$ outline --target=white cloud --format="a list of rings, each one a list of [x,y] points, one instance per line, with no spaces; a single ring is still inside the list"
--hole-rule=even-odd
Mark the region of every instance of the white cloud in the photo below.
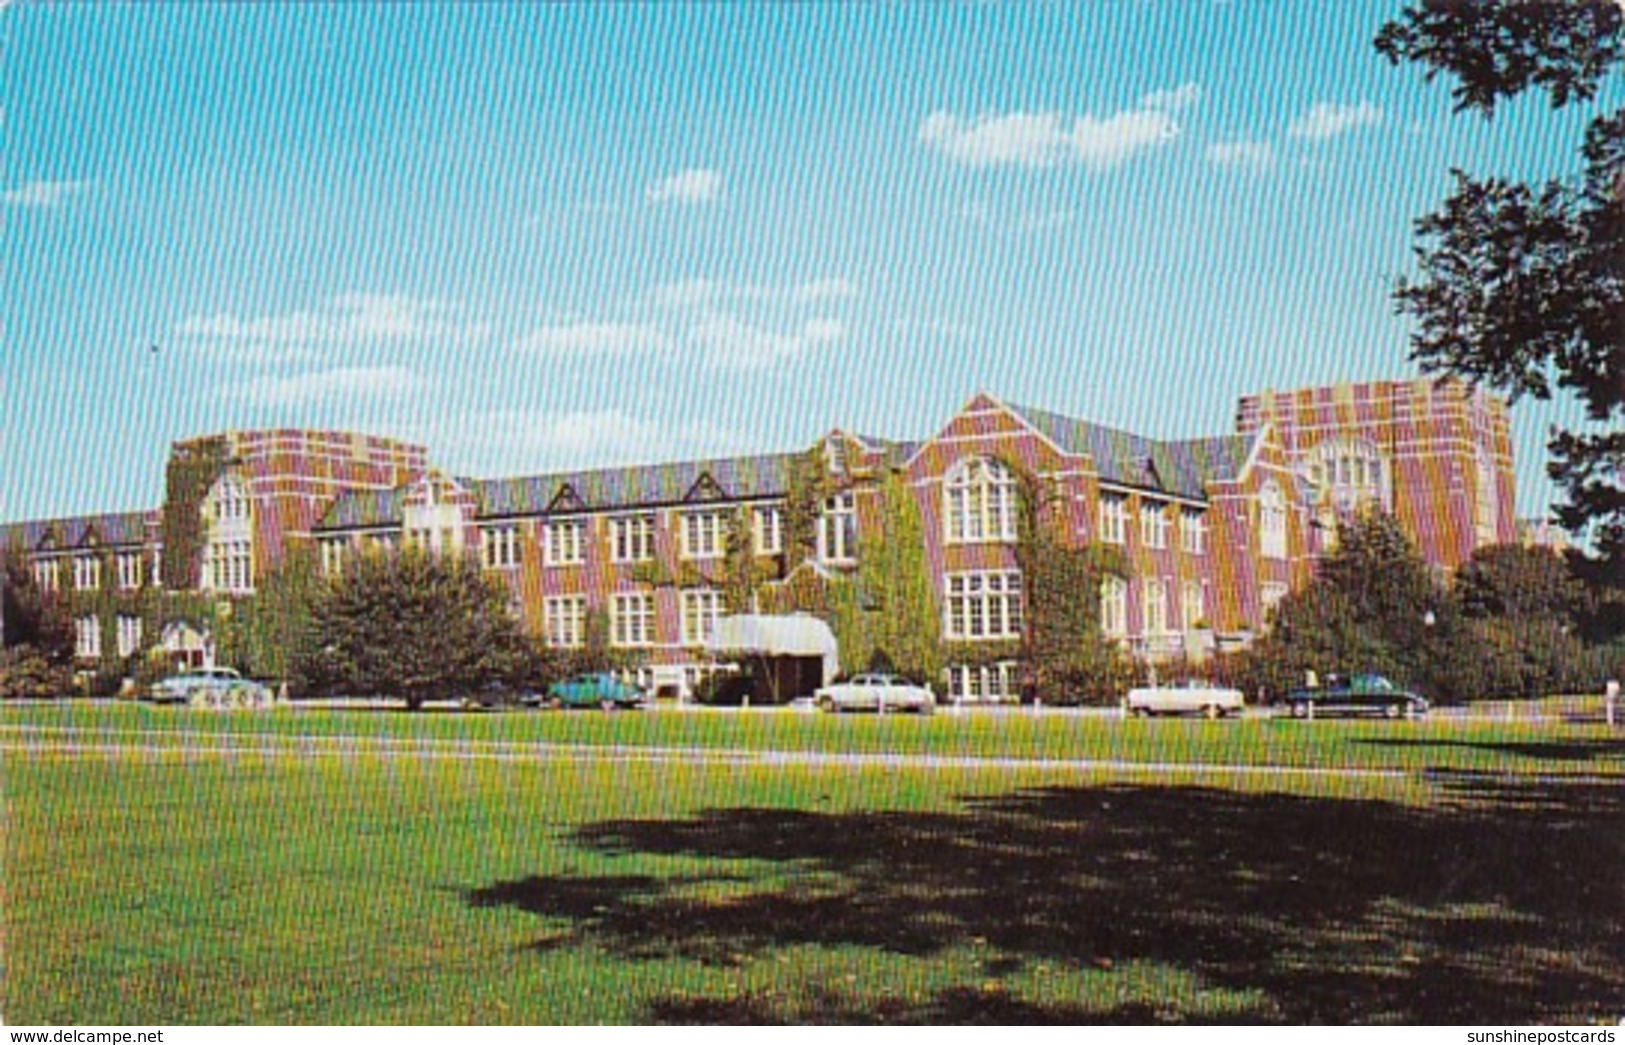
[[[1199,84],[1190,81],[1175,88],[1156,91],[1146,95],[1140,100],[1140,108],[1156,109],[1168,112],[1182,111],[1196,104],[1202,96],[1202,90]]]
[[[1223,167],[1263,172],[1272,169],[1276,160],[1273,148],[1268,142],[1242,141],[1214,143],[1205,150],[1205,158],[1213,164]]]
[[[1383,111],[1371,102],[1363,101],[1356,105],[1345,105],[1328,102],[1317,103],[1307,113],[1291,122],[1287,130],[1288,136],[1318,141],[1328,139],[1343,133],[1363,127],[1379,125],[1383,120]]]
[[[742,284],[703,279],[686,280],[658,285],[650,293],[651,300],[657,305],[680,307],[704,306],[730,300],[802,305],[858,297],[859,289],[855,282],[842,278],[823,278],[790,285]]]
[[[703,203],[713,201],[720,192],[722,181],[720,173],[712,169],[689,168],[655,182],[646,189],[647,199],[651,202]]]
[[[755,447],[744,435],[704,419],[674,425],[631,415],[620,409],[567,411],[498,410],[460,421],[453,431],[443,433],[432,443],[457,460],[457,466],[475,474],[518,475],[554,469],[573,469],[635,464],[747,452]]]
[[[485,336],[485,326],[453,322],[446,317],[455,310],[444,302],[398,295],[353,293],[332,297],[316,309],[253,317],[224,312],[186,317],[175,330],[181,336],[234,362],[260,362],[299,361],[315,358],[317,347],[366,343],[416,341],[430,339],[468,341]]]
[[[739,371],[757,371],[790,364],[820,348],[840,340],[844,335],[844,326],[840,321],[827,317],[808,319],[796,332],[785,334],[752,325],[733,315],[719,314],[708,317],[689,330],[689,340],[699,350],[702,362],[713,369]]]
[[[580,356],[613,356],[669,350],[673,344],[670,337],[653,326],[638,324],[583,322],[542,327],[532,331],[515,343],[514,348],[519,351],[546,354]]]
[[[1047,168],[1073,163],[1101,170],[1123,162],[1137,154],[1170,142],[1180,134],[1178,124],[1166,109],[1144,106],[1102,118],[1087,115],[1071,118],[1059,113],[1014,113],[966,118],[939,111],[927,118],[919,131],[919,140],[959,162],[974,167],[1011,165],[1032,168]]]
[[[358,399],[405,399],[427,391],[428,383],[413,371],[399,366],[341,367],[303,373],[284,377],[264,376],[244,382],[227,390],[227,396],[253,405],[284,408],[314,403],[332,403],[349,404]]]
[[[0,192],[0,204],[9,207],[36,209],[57,208],[72,197],[88,192],[94,183],[90,181],[68,180],[49,181],[36,180]]]

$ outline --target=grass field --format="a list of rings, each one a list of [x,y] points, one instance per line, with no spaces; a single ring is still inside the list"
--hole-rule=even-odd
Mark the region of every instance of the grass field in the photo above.
[[[1616,1022],[1625,1006],[1625,740],[1599,727],[1525,723],[1143,722],[1018,715],[887,719],[801,715],[624,714],[434,715],[309,711],[230,715],[108,705],[0,709],[5,961],[0,1013],[15,1023],[1092,1022]],[[896,765],[712,764],[680,750],[898,753]],[[18,742],[48,737],[98,750],[24,750]],[[1051,768],[956,761],[965,758],[1053,759]],[[1346,769],[1353,775],[1270,774],[1267,766]],[[656,762],[624,758],[652,746],[679,754]]]

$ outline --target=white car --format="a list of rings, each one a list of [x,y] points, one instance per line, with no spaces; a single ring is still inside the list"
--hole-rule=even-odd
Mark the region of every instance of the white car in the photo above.
[[[232,690],[247,687],[258,689],[260,684],[246,680],[234,669],[222,667],[190,669],[179,674],[170,676],[152,684],[149,690],[148,699],[155,703],[188,703],[197,695],[222,695]]]
[[[827,712],[867,710],[882,713],[893,711],[912,711],[922,714],[931,714],[935,709],[935,698],[931,690],[894,675],[871,673],[857,675],[846,681],[817,689],[814,695],[815,705]]]
[[[1218,718],[1241,712],[1244,702],[1243,694],[1237,689],[1212,686],[1198,682],[1188,682],[1178,685],[1164,685],[1134,688],[1129,691],[1126,698],[1126,708],[1131,713],[1144,716],[1184,714],[1202,714],[1209,718]]]

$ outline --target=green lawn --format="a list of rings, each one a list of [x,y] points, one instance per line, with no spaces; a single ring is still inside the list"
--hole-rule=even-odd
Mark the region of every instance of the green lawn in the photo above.
[[[4,846],[4,1020],[14,1024],[828,1021],[881,1022],[1534,1022],[1617,1019],[1625,992],[1625,740],[1594,727],[1476,723],[1128,722],[1011,716],[886,720],[795,715],[204,713],[122,706],[0,709],[0,724],[96,729],[109,739],[157,741],[150,755],[0,753]],[[211,756],[181,730],[226,734],[360,734],[407,739],[830,750],[1398,769],[1398,777],[904,767],[769,767],[529,758],[461,761],[373,753]]]

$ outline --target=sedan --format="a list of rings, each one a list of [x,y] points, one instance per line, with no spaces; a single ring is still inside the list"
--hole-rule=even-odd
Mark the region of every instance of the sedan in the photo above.
[[[815,691],[814,699],[817,706],[827,712],[867,710],[882,713],[890,711],[912,711],[922,714],[931,714],[935,709],[935,698],[930,689],[912,683],[902,677],[885,674],[860,674],[844,682],[822,687]]]
[[[547,689],[547,701],[553,708],[598,706],[606,710],[641,706],[646,695],[637,687],[621,681],[610,673],[594,673],[575,676],[552,684]]]
[[[1129,690],[1125,700],[1128,712],[1146,717],[1168,714],[1202,714],[1209,718],[1218,718],[1241,712],[1244,704],[1242,692],[1233,688],[1217,687],[1194,681],[1181,685],[1141,687]]]
[[[243,679],[238,671],[224,667],[190,669],[155,682],[148,689],[148,699],[155,703],[189,703],[194,697],[221,696],[234,689],[249,687],[258,688],[258,684]]]

